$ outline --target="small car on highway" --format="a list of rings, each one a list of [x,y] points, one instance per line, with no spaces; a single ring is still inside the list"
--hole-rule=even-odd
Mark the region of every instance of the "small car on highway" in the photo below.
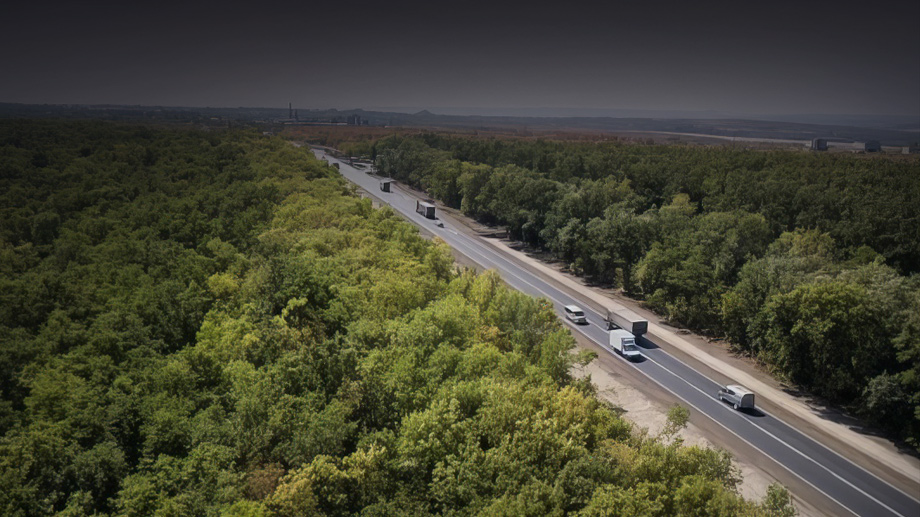
[[[568,305],[564,307],[564,311],[567,319],[577,324],[586,324],[587,322],[584,311],[580,308],[576,306],[572,305]]]
[[[730,403],[735,410],[746,409],[754,409],[755,405],[755,397],[754,393],[740,385],[728,385],[718,391],[718,398],[722,401]]]

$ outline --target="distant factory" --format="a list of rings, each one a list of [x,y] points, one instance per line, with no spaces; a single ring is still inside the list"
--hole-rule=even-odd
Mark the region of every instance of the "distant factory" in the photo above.
[[[346,119],[346,124],[352,126],[365,126],[369,125],[369,121],[356,114],[352,114],[354,115],[349,115]]]
[[[811,144],[811,151],[828,151],[828,140],[824,138],[813,138]]]
[[[292,103],[289,103],[288,110],[288,118],[283,118],[273,119],[273,123],[286,124],[296,124],[300,122],[298,110],[292,108]]]
[[[829,151],[829,142],[835,142],[834,147],[838,150],[847,150],[851,153],[858,154],[863,154],[876,153],[880,154],[885,152],[881,143],[879,140],[869,140],[861,142],[857,141],[847,141],[837,138],[813,138],[810,143],[809,149],[812,151]],[[918,152],[916,145],[912,146],[903,146],[899,148],[902,154],[910,154]],[[897,147],[892,147],[889,152],[897,152]]]
[[[864,151],[867,153],[872,153],[881,152],[882,148],[880,142],[876,140],[871,140],[866,142],[865,141]]]
[[[347,126],[369,126],[369,120],[357,114],[351,114],[339,116],[313,117],[307,117],[303,120],[300,118],[298,110],[293,108],[292,103],[289,103],[288,110],[288,118],[283,118],[271,119],[274,124],[295,125],[324,125]]]

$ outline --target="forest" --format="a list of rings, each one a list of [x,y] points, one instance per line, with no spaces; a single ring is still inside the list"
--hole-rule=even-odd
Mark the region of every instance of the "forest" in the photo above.
[[[574,272],[598,283],[621,288],[672,323],[728,340],[735,351],[756,358],[779,378],[832,405],[840,406],[915,448],[920,447],[920,207],[920,162],[914,157],[883,157],[736,148],[484,137],[430,132],[350,139],[340,134],[334,143],[351,155],[372,155],[380,173],[427,191],[432,197],[480,221],[506,226],[512,238],[553,254]]]
[[[250,516],[339,515],[795,515],[788,492],[773,485],[762,502],[746,501],[738,495],[739,474],[727,452],[684,445],[676,433],[686,422],[686,412],[672,410],[668,425],[658,436],[632,426],[615,409],[597,401],[591,382],[570,377],[571,366],[592,360],[590,354],[574,353],[574,341],[546,302],[506,289],[496,274],[457,269],[444,242],[426,240],[388,209],[376,209],[307,151],[248,130],[204,131],[95,122],[0,121],[0,512],[4,515]],[[788,292],[789,302],[823,292]]]

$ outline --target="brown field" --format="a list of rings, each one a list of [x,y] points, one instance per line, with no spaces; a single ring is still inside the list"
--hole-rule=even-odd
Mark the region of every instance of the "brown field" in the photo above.
[[[750,138],[738,139],[698,134],[683,134],[671,132],[639,131],[605,131],[570,128],[534,129],[523,127],[489,127],[476,129],[457,127],[353,126],[329,126],[287,126],[281,133],[285,138],[328,146],[340,150],[347,154],[360,155],[369,153],[368,143],[394,135],[409,136],[433,132],[475,138],[516,140],[520,139],[577,142],[617,142],[647,145],[684,145],[722,147],[756,150],[782,150],[808,152],[805,142]],[[885,146],[882,153],[857,154],[864,159],[874,159],[882,157],[899,161],[920,161],[920,154],[901,155],[901,148]],[[855,154],[851,144],[833,144],[827,154]]]

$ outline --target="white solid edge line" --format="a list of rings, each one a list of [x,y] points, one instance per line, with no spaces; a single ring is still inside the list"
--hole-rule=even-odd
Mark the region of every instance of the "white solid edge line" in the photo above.
[[[789,472],[806,484],[852,514],[858,516],[859,514],[818,487],[787,466],[777,460],[763,450],[717,420],[691,402],[688,401],[679,394],[645,372],[629,361],[625,361],[632,367],[659,386],[696,410],[699,414],[704,416],[738,438],[752,448],[771,460],[776,464]],[[678,379],[684,380],[656,361],[649,360]],[[896,515],[902,516],[898,512],[888,509]],[[589,337],[590,341],[597,342]]]
[[[695,405],[661,383],[642,370],[635,364],[624,360],[631,367],[692,407],[701,414],[705,416],[768,458],[841,507],[858,516],[859,514],[806,479],[787,466],[728,427]],[[904,516],[848,482],[835,475],[838,479],[851,486],[870,499],[900,517]],[[649,359],[655,364],[673,376],[679,379],[705,395],[706,392],[688,382],[684,379],[656,361]],[[548,299],[557,303],[563,303],[550,297],[541,289],[513,274],[511,275],[545,295]],[[565,319],[566,323],[603,349],[606,349],[600,343],[580,330]],[[795,451],[801,453],[783,441],[777,438],[773,434],[761,429],[766,434]],[[816,464],[827,470],[827,468],[811,459]],[[745,419],[747,423],[751,422]]]
[[[855,515],[859,515],[841,502],[825,492],[784,464],[732,430],[676,393],[666,387],[630,361],[629,365],[688,404],[711,420],[727,430],[756,450],[760,452],[816,490]],[[906,517],[901,514],[876,498],[835,473],[823,465],[763,428],[748,419],[742,419],[786,447],[800,455],[831,474],[836,478],[859,492],[871,500],[899,517]],[[704,395],[709,396],[706,392],[675,373],[660,363],[643,354],[647,358],[655,364],[676,378],[690,386]],[[564,305],[564,302],[551,297],[542,289],[521,278],[515,274],[511,273],[512,276],[541,293],[550,300]],[[603,345],[574,325],[570,324],[573,329],[578,331],[584,336],[602,348],[606,349]],[[481,253],[476,252],[483,258],[487,258]],[[686,366],[691,370],[696,371],[692,367]]]
[[[920,500],[909,494],[861,466],[857,464],[852,460],[817,440],[805,434],[789,423],[773,414],[758,408],[759,411],[779,422],[798,433],[805,439],[810,441],[820,446],[829,452],[884,484],[914,502],[920,505]],[[718,385],[722,385],[703,373],[664,351],[663,352],[673,359],[712,383]],[[750,423],[764,432],[772,435],[773,434],[752,421]],[[683,378],[678,376],[683,381],[697,389],[699,388],[691,384]],[[797,452],[804,455],[804,453],[793,448]],[[817,462],[810,457],[806,456],[812,461]],[[659,361],[654,361],[658,364],[661,365]],[[661,347],[656,344],[660,350]]]
[[[889,506],[842,477],[785,441],[750,420],[737,415],[741,419],[758,429],[778,442],[826,471],[836,478],[852,488],[856,490],[892,513],[901,517],[905,517]],[[678,375],[662,364],[654,359],[648,358],[648,359],[673,376],[707,397],[712,396],[700,388],[692,384],[682,377]],[[724,406],[724,410],[729,411],[728,406]],[[839,504],[844,505],[835,500]]]
[[[789,472],[806,484],[852,514],[858,516],[860,515],[806,479],[789,467],[780,462],[758,447],[699,408],[694,404],[688,401],[672,390],[637,367],[636,365],[630,364],[637,370],[662,388],[689,405],[699,413],[712,421],[754,449],[773,461],[773,462]],[[652,361],[660,367],[680,379],[679,377],[659,363]],[[896,515],[901,515],[891,510]]]
[[[905,497],[918,504],[920,504],[920,500],[888,482],[845,456],[817,440],[801,432],[794,426],[773,414],[761,410],[764,414],[769,416],[798,433],[805,439],[810,441],[820,446],[829,452],[865,473],[866,474],[876,479],[882,483]],[[721,385],[721,383],[717,382],[705,374],[669,353],[663,350],[661,351],[690,370],[698,374],[702,377],[717,385]],[[590,304],[587,304],[588,310],[602,320],[604,317],[592,309],[590,309]],[[794,448],[798,453],[803,455],[813,462],[817,463],[817,461]],[[671,373],[676,376],[688,384],[699,390],[699,387],[694,386],[678,375]],[[751,424],[760,429],[766,433],[773,435],[755,423],[751,422]],[[504,259],[506,263],[508,263],[512,266],[518,266],[509,262],[509,259]],[[553,286],[555,290],[562,292],[561,288]],[[657,336],[666,343],[667,343],[667,340],[660,336]],[[582,331],[583,335],[593,340],[592,338]],[[574,297],[570,297],[574,300],[579,301]],[[826,469],[828,467],[821,466]],[[655,344],[660,348],[660,345]]]
[[[635,364],[629,363],[632,367],[657,384],[688,404],[699,412],[731,433],[765,456],[769,458],[817,491],[855,515],[859,515],[858,514],[813,484],[773,457],[706,413],[641,370]],[[839,480],[850,486],[881,506],[887,509],[894,514],[903,517],[905,517],[877,499],[838,475],[812,458],[797,449],[763,428],[749,420],[745,419],[745,421],[787,447],[830,473]],[[918,501],[912,497],[901,490],[875,475],[843,456],[817,441],[803,434],[804,437],[819,445],[855,466],[861,470],[909,498],[915,501]],[[511,267],[520,267],[490,249],[489,251],[495,255],[495,258],[491,258],[477,248],[480,247],[473,245],[474,253],[483,259],[496,264],[500,261]],[[541,293],[548,299],[564,305],[564,302],[557,300],[550,296],[542,289],[536,286],[512,272],[508,271],[506,273],[537,291]],[[709,394],[673,372],[660,363],[649,358],[654,363],[669,373],[705,395]],[[689,369],[697,373],[711,382],[715,384],[719,384],[704,374],[683,362],[675,358],[674,359],[683,364]],[[603,348],[595,339],[580,330],[576,328],[582,335],[586,337]],[[475,242],[471,237],[454,232],[453,233],[462,239]],[[792,426],[781,419],[772,417],[798,432],[793,425]],[[576,297],[570,297],[574,300]],[[406,200],[411,201],[411,198]]]

